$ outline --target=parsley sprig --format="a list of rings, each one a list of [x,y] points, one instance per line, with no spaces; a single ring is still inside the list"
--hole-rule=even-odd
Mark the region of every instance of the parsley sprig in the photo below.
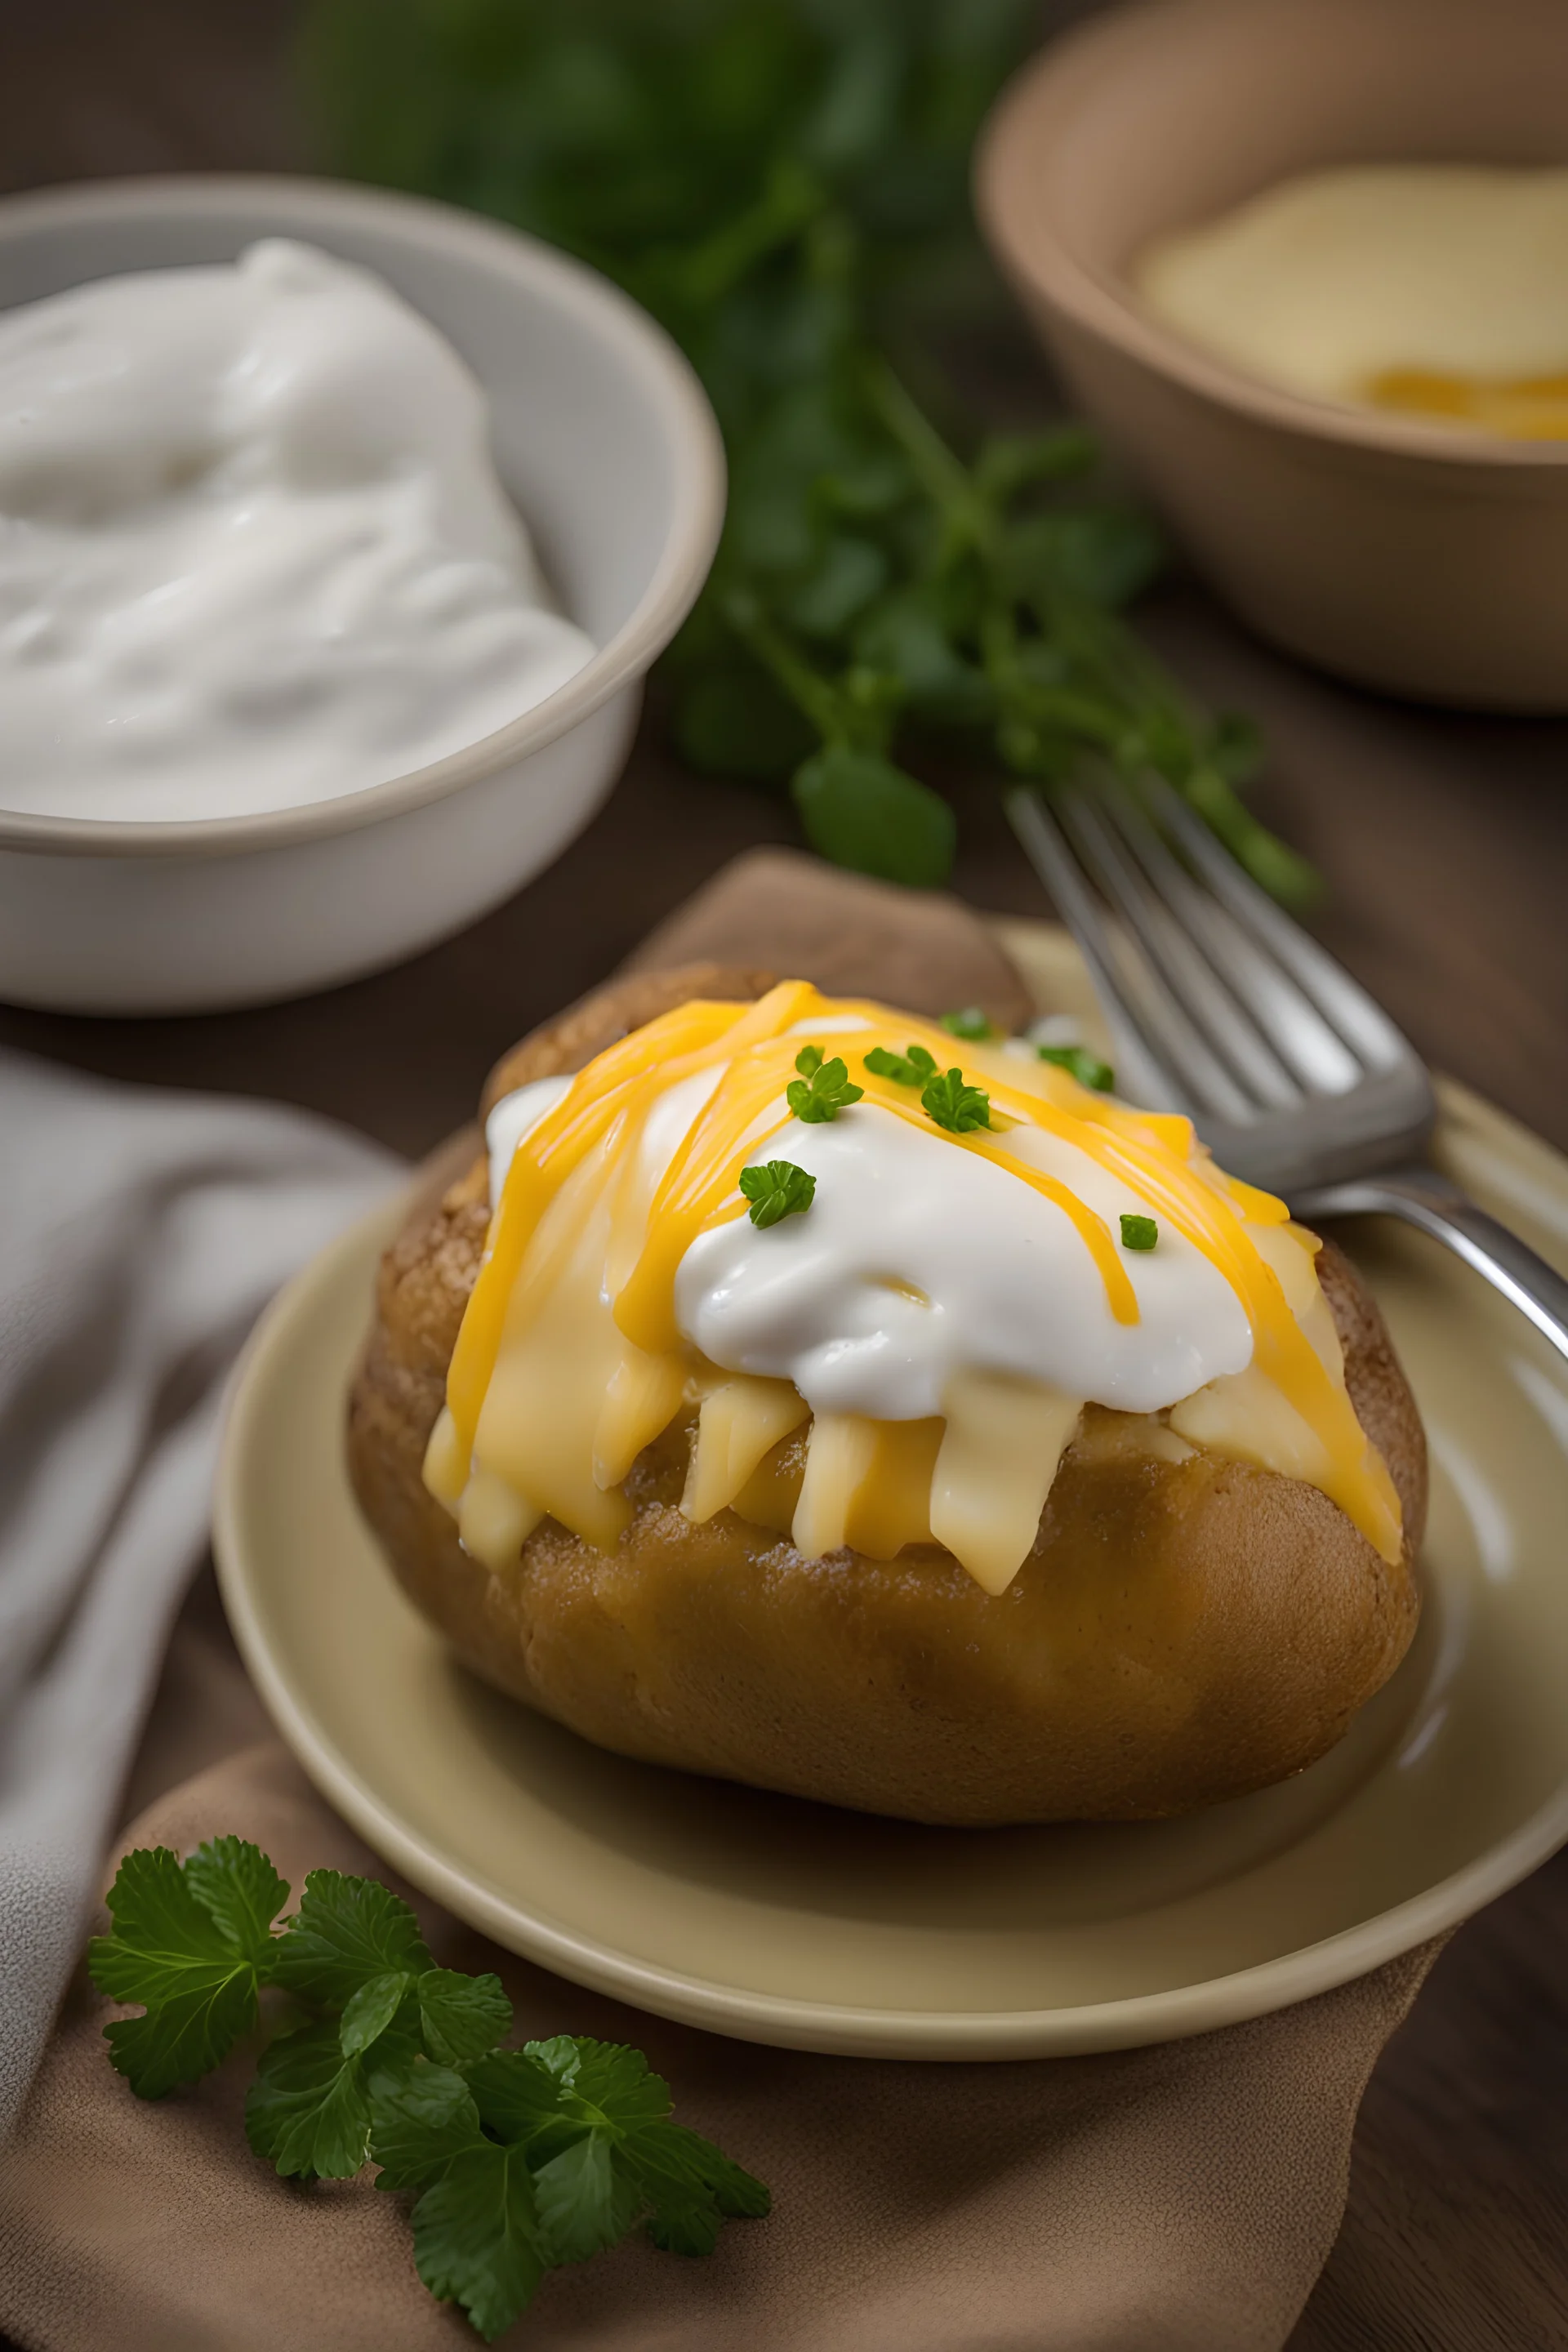
[[[919,1044],[911,1043],[901,1056],[884,1047],[875,1047],[864,1056],[865,1066],[875,1075],[884,1076],[904,1087],[922,1087],[937,1072],[939,1066],[933,1055]]]
[[[1114,1072],[1111,1066],[1089,1048],[1080,1045],[1039,1045],[1037,1048],[1037,1059],[1064,1068],[1086,1088],[1102,1092],[1110,1091],[1114,1086]]]
[[[263,1989],[284,1996],[284,2027],[265,2049],[245,2104],[249,2146],[287,2178],[346,2178],[374,2162],[380,2188],[411,2196],[415,2265],[433,2295],[459,2305],[480,2336],[491,2341],[525,2309],[548,2270],[612,2247],[641,2222],[660,2249],[694,2255],[711,2252],[723,2219],[764,2215],[769,2191],[699,2134],[671,2119],[669,2089],[635,2049],[566,2035],[507,2050],[513,2011],[498,1977],[464,1975],[435,1965],[409,1907],[379,1883],[321,1869],[307,1876],[298,1910],[274,1929],[290,1890],[264,1853],[236,1836],[205,1843],[184,1864],[168,1848],[139,1849],[125,1856],[108,1898],[113,1929],[89,1946],[89,1970],[101,1993],[145,2011],[105,2027],[111,2061],[139,2096],[155,2099],[212,2070],[258,2023]]]
[[[846,1063],[839,1057],[825,1060],[821,1047],[809,1044],[798,1053],[795,1066],[801,1076],[786,1087],[786,1100],[793,1114],[806,1124],[829,1123],[836,1119],[839,1110],[862,1099],[863,1089],[849,1081]]]
[[[962,1071],[954,1067],[931,1078],[921,1094],[921,1106],[938,1126],[956,1133],[991,1128],[990,1099],[985,1091],[964,1081]]]
[[[754,1226],[765,1229],[810,1208],[815,1198],[816,1177],[792,1162],[777,1160],[742,1169],[738,1187],[749,1203],[748,1214]]]
[[[1038,36],[1035,0],[692,1],[658,8],[642,0],[313,0],[304,21],[309,106],[333,167],[495,214],[583,256],[650,308],[692,359],[717,408],[728,448],[731,505],[711,580],[664,665],[677,746],[701,771],[788,791],[811,845],[839,863],[913,885],[941,882],[954,854],[953,806],[917,773],[960,744],[1001,772],[1046,787],[1108,767],[1127,778],[1163,774],[1268,889],[1300,897],[1311,871],[1258,822],[1237,793],[1258,760],[1254,730],[1196,708],[1121,616],[1163,562],[1161,541],[1079,425],[987,434],[963,395],[952,359],[1006,332],[1001,290],[970,225],[969,161],[975,132],[1002,83]]]
[[[952,1035],[966,1042],[984,1042],[994,1037],[996,1033],[989,1018],[981,1008],[973,1006],[943,1013],[940,1018],[940,1025]]]

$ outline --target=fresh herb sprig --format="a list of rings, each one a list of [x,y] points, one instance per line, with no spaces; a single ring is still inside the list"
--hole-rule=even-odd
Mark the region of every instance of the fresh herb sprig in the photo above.
[[[900,1085],[910,1087],[923,1087],[936,1074],[939,1066],[933,1055],[919,1044],[911,1043],[901,1056],[884,1047],[875,1047],[864,1056],[865,1067],[874,1075],[884,1076]]]
[[[1109,1092],[1114,1087],[1114,1071],[1111,1066],[1090,1049],[1079,1045],[1040,1045],[1036,1048],[1037,1059],[1064,1068],[1084,1087],[1093,1091]]]
[[[830,859],[910,884],[939,883],[952,864],[956,824],[950,803],[909,770],[948,741],[1043,788],[1102,771],[1164,776],[1269,890],[1298,898],[1312,887],[1311,870],[1257,823],[1237,793],[1258,757],[1252,730],[1196,709],[1121,618],[1163,561],[1157,534],[1105,473],[1093,438],[1078,426],[984,436],[968,417],[948,359],[997,329],[1004,305],[968,217],[969,152],[985,109],[1036,34],[1033,0],[314,0],[302,58],[308,95],[328,159],[350,173],[434,194],[532,229],[598,266],[653,310],[692,358],[718,409],[729,452],[731,500],[711,581],[666,663],[677,745],[702,771],[790,790],[808,839]]]
[[[952,1036],[967,1042],[984,1042],[993,1039],[996,1034],[994,1024],[982,1008],[973,1006],[943,1013],[940,1018],[940,1025]]]
[[[786,1087],[786,1101],[793,1115],[806,1124],[832,1123],[841,1110],[862,1099],[863,1090],[849,1080],[847,1066],[841,1058],[826,1059],[819,1045],[805,1045],[796,1056],[795,1067],[800,1076]]]
[[[145,2011],[105,2027],[111,2061],[139,2096],[155,2099],[212,2070],[258,2022],[261,1992],[273,1988],[283,1997],[283,2027],[262,2053],[245,2108],[250,2147],[287,2178],[347,2178],[374,2162],[380,2188],[411,2196],[415,2265],[433,2295],[457,2303],[488,2342],[520,2315],[549,2270],[613,2246],[641,2222],[660,2249],[694,2255],[711,2252],[723,2219],[764,2215],[769,2191],[704,2137],[671,2119],[669,2089],[635,2049],[566,2035],[507,2050],[513,2011],[499,1979],[437,1968],[406,1905],[378,1883],[320,1869],[307,1876],[298,1910],[274,1928],[290,1890],[264,1853],[236,1836],[205,1843],[184,1863],[168,1848],[139,1849],[125,1856],[108,1897],[113,1929],[89,1945],[89,1972],[101,1993]]]
[[[815,1175],[791,1162],[776,1160],[742,1169],[738,1187],[749,1204],[748,1214],[752,1224],[764,1230],[793,1215],[808,1212],[815,1199],[816,1181]]]
[[[990,1100],[986,1092],[964,1081],[962,1071],[954,1067],[930,1079],[921,1095],[921,1106],[937,1125],[955,1134],[991,1128]]]

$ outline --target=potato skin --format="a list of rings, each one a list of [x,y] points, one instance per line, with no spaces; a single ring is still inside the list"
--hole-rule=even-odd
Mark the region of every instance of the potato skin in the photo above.
[[[421,1463],[489,1220],[483,1163],[434,1202],[420,1202],[383,1261],[374,1323],[351,1397],[347,1448],[355,1493],[403,1587],[469,1665],[491,1683],[606,1748],[635,1757],[868,1811],[950,1825],[1156,1817],[1191,1811],[1285,1778],[1324,1754],[1405,1655],[1419,1611],[1412,1564],[1425,1518],[1427,1466],[1422,1425],[1375,1305],[1346,1259],[1326,1244],[1320,1269],[1346,1353],[1347,1382],[1363,1425],[1386,1459],[1405,1510],[1406,1556],[1391,1569],[1328,1497],[1309,1486],[1198,1449],[1175,1461],[1150,1450],[1152,1422],[1090,1406],[1054,1481],[1035,1547],[1005,1595],[988,1597],[944,1550],[922,1546],[883,1563],[845,1550],[808,1562],[785,1540],[725,1512],[696,1528],[679,1514],[691,1424],[679,1423],[642,1456],[628,1483],[636,1516],[614,1553],[603,1554],[546,1519],[511,1569],[495,1573],[461,1551],[453,1521],[422,1486]],[[620,982],[527,1041],[500,1066],[485,1099],[547,1071],[578,1066],[618,1034],[692,995],[752,996],[764,976],[699,968]]]

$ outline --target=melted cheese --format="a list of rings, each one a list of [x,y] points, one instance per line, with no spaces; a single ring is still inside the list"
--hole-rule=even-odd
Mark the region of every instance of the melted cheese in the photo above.
[[[732,1504],[755,1475],[765,1456],[811,1416],[809,1407],[791,1382],[742,1378],[722,1382],[703,1399],[681,1509],[693,1523],[701,1524]]]
[[[1003,1591],[1033,1546],[1051,1484],[1087,1397],[1149,1414],[1164,1450],[1207,1444],[1321,1486],[1390,1559],[1401,1546],[1397,1497],[1352,1411],[1310,1237],[1289,1224],[1283,1205],[1214,1170],[1185,1120],[1142,1113],[1081,1087],[1062,1068],[953,1041],[933,1025],[786,982],[754,1005],[689,1003],[613,1046],[563,1088],[554,1081],[497,1114],[510,1148],[484,1259],[461,1328],[425,1473],[474,1555],[500,1568],[546,1514],[601,1549],[612,1548],[632,1515],[623,1486],[638,1454],[695,1401],[699,1405],[682,1509],[697,1524],[730,1508],[816,1558],[844,1547],[888,1559],[913,1543],[943,1545],[989,1592]],[[993,1126],[959,1135],[936,1129],[914,1090],[865,1068],[867,1053],[914,1044],[986,1087]],[[749,1223],[737,1180],[749,1160],[785,1154],[818,1163],[819,1206],[760,1234]],[[865,1099],[831,1124],[802,1127],[784,1099],[803,1038],[816,1034],[845,1056]],[[1160,1221],[1159,1250],[1130,1257],[1116,1239],[1116,1205],[1123,1201]],[[782,1349],[790,1377],[749,1358]],[[1009,1292],[1026,1302],[1016,1331],[1007,1331]]]
[[[1136,260],[1133,278],[1150,310],[1188,340],[1250,374],[1310,397],[1364,404],[1515,439],[1568,438],[1568,169],[1410,163],[1337,167],[1282,181],[1211,222],[1160,240]]]
[[[1485,377],[1406,366],[1384,368],[1371,374],[1362,388],[1362,395],[1373,405],[1440,421],[1471,425],[1510,439],[1568,440],[1568,371],[1524,377]]]
[[[931,1530],[934,1538],[954,1552],[984,1590],[995,1595],[1005,1590],[1032,1547],[1059,1461],[1079,1421],[1082,1402],[1043,1387],[972,1370],[954,1377],[947,1391],[945,1429],[931,1491]]]

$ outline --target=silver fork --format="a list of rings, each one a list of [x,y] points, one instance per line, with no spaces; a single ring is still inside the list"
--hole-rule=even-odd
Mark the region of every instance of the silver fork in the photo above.
[[[1127,1093],[1188,1114],[1223,1168],[1284,1197],[1303,1219],[1384,1212],[1445,1243],[1516,1306],[1568,1358],[1568,1283],[1426,1159],[1437,1109],[1428,1073],[1409,1042],[1355,981],[1253,883],[1168,785],[1155,776],[1133,785],[1111,774],[1043,797],[1028,788],[1009,794],[1008,817],[1082,952],[1114,1031]]]

